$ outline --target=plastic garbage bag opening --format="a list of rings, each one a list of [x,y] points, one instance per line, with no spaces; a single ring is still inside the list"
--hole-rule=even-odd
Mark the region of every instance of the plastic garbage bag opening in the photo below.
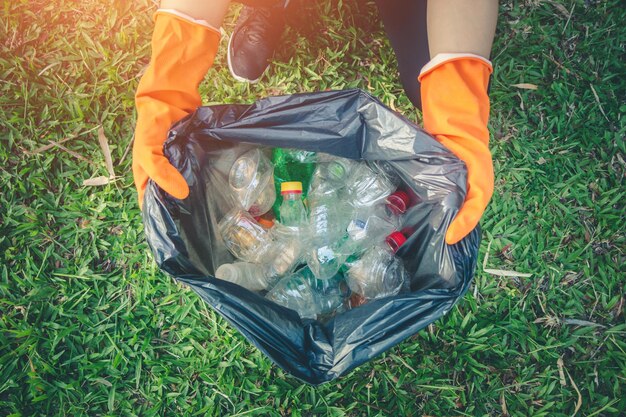
[[[199,108],[195,113],[173,126],[164,150],[171,162],[184,176],[190,187],[190,197],[181,201],[169,196],[150,183],[144,202],[144,221],[147,239],[159,266],[178,280],[185,282],[275,362],[292,374],[310,383],[320,383],[334,378],[399,342],[445,313],[467,289],[474,270],[478,243],[477,232],[452,248],[444,243],[445,231],[465,197],[465,165],[426,133],[361,90],[350,90],[266,98],[251,105],[222,105]],[[275,148],[291,148],[379,164],[396,175],[410,202],[403,221],[402,232],[408,239],[397,252],[410,276],[410,292],[376,300],[322,322],[303,318],[293,312],[237,285],[213,278],[219,266],[236,260],[220,237],[219,222],[237,203],[228,188],[235,161],[248,153],[269,157]],[[238,194],[242,202],[258,197]]]

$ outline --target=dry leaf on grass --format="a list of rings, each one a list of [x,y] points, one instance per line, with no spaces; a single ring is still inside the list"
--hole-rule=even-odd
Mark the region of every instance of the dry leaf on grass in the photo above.
[[[528,273],[522,273],[514,271],[512,271],[497,269],[483,268],[484,272],[494,275],[498,276],[516,278],[527,278],[532,276],[532,274]]]
[[[50,140],[49,141],[53,147],[56,147],[64,151],[78,159],[79,159],[86,162],[90,164],[94,163],[76,152],[71,150],[57,142]]]
[[[572,319],[566,318],[567,319],[563,319],[563,323],[571,325],[585,326],[594,327],[600,327],[605,328],[607,327],[601,324],[589,321],[576,319]]]
[[[109,177],[103,176],[98,176],[98,177],[87,179],[83,181],[83,186],[100,186],[108,184],[111,181]]]
[[[490,241],[488,245],[486,253],[483,262],[483,271],[490,274],[498,276],[509,277],[522,277],[527,278],[533,275],[529,273],[523,273],[515,271],[496,269],[487,268],[488,261],[490,248],[493,241]]]
[[[517,84],[513,84],[512,86],[520,89],[535,90],[539,89],[538,88],[538,86],[534,84],[526,83],[521,83]]]
[[[603,108],[598,95],[595,89],[591,83],[590,86],[590,87],[596,101],[598,105],[600,110],[604,117],[608,122],[610,122],[609,118],[607,116]]]
[[[572,417],[576,415],[582,405],[582,396],[578,388],[570,374],[569,371],[566,370],[568,376],[571,384],[577,393],[578,397],[577,403],[573,415],[572,413]]]
[[[110,150],[107,139],[104,133],[104,129],[99,125],[98,132],[98,140],[105,159],[105,164],[109,177],[100,176],[93,178],[88,179],[83,181],[83,186],[100,186],[105,185],[116,179]]]
[[[564,371],[564,363],[562,357],[558,357],[560,358],[557,361],[557,365],[559,374],[560,384],[561,386],[565,387],[567,384]]]
[[[94,380],[96,381],[94,382],[98,382],[108,387],[112,387],[112,383],[107,380],[103,378],[98,378]]]
[[[556,1],[550,1],[550,2],[565,18],[569,18],[570,16],[570,14],[565,6]]]
[[[106,168],[109,174],[110,178],[114,178],[115,174],[113,168],[113,164],[110,150],[107,139],[104,133],[104,130],[101,125],[98,131],[98,138],[100,146],[104,155]]]

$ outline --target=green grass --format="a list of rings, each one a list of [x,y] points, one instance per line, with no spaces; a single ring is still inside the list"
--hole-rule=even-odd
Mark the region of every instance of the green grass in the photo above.
[[[626,82],[624,78],[626,9],[620,1],[503,2],[493,54],[495,71],[492,87],[492,147],[496,171],[496,193],[483,219],[484,238],[480,262],[491,242],[487,267],[533,273],[532,278],[492,276],[479,267],[474,288],[446,317],[390,351],[335,382],[316,388],[303,385],[277,368],[193,294],[157,270],[145,242],[130,171],[130,155],[124,156],[132,137],[134,121],[133,96],[140,72],[148,60],[152,4],[116,1],[3,1],[0,41],[0,415],[29,416],[95,415],[346,416],[500,415],[525,416],[615,416],[626,414],[625,270],[624,207]],[[361,87],[417,122],[420,116],[401,91],[393,55],[371,3],[322,1],[311,8],[320,18],[298,17],[306,27],[281,52],[264,81],[252,86],[235,83],[228,75],[223,48],[201,89],[206,103],[249,102],[266,95]],[[109,141],[118,180],[101,187],[82,187],[83,179],[107,174],[95,127],[102,125]],[[62,145],[75,154],[56,147],[33,155],[38,147],[73,137]],[[514,87],[521,83],[536,84],[536,91]],[[236,7],[224,26],[231,31]]]

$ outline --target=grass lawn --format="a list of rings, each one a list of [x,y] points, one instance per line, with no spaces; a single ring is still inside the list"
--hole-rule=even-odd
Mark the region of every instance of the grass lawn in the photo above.
[[[495,195],[482,221],[483,237],[475,286],[444,319],[337,381],[318,387],[305,386],[276,367],[196,296],[158,270],[147,248],[132,180],[129,150],[134,128],[134,94],[138,78],[149,59],[152,1],[4,1],[0,15],[0,416],[203,416],[484,416],[626,416],[625,226],[626,124],[626,8],[622,1],[503,1],[493,53],[491,141],[496,173]],[[247,102],[269,95],[360,87],[417,122],[420,117],[400,87],[394,58],[372,2],[322,0],[309,8],[320,17],[297,16],[304,27],[281,51],[269,73],[257,85],[236,84],[229,75],[224,52],[226,41],[202,87],[205,104]],[[102,186],[83,186],[83,180],[108,175],[98,138],[99,125],[110,146],[116,179]],[[494,275],[494,269],[531,273],[532,277]],[[230,33],[238,7],[233,7],[224,28]]]

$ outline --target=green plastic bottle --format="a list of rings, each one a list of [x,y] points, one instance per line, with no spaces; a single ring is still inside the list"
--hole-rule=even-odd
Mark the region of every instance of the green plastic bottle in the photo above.
[[[306,198],[312,175],[315,169],[315,153],[313,152],[296,149],[284,148],[274,148],[272,152],[272,162],[274,165],[274,177],[277,197],[273,206],[273,210],[278,220],[280,220],[280,213],[279,209],[282,203],[282,197],[280,193],[282,183],[297,181],[302,183],[302,196]]]

